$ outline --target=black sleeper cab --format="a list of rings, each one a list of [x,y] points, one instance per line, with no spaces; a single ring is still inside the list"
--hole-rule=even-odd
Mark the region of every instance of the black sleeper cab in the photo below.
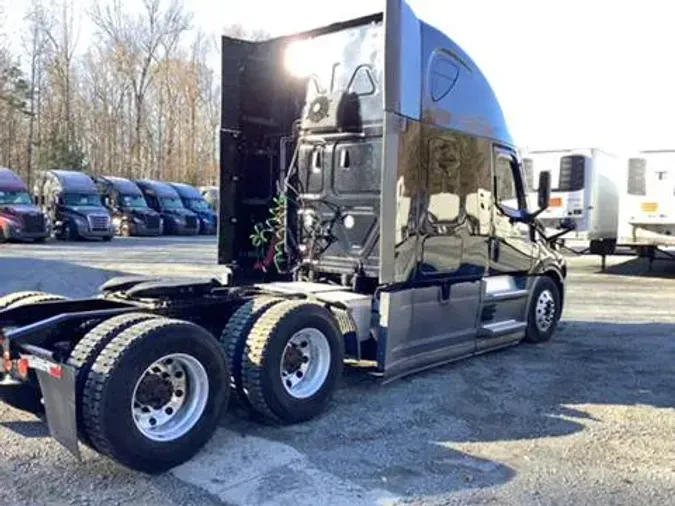
[[[163,222],[163,233],[166,235],[196,235],[199,231],[199,220],[196,214],[185,207],[178,193],[169,184],[161,182],[149,180],[139,180],[134,182],[141,190],[149,206],[161,215]]]
[[[114,235],[114,230],[110,213],[103,205],[101,196],[96,185],[91,177],[79,171],[61,170],[39,171],[35,176],[33,187],[33,194],[35,203],[42,208],[43,212],[48,215],[53,225],[53,231],[56,238],[63,240],[90,239],[100,238],[105,241],[111,240]]]
[[[108,176],[96,178],[96,182],[103,196],[104,204],[112,214],[115,231],[117,235],[126,236],[155,236],[162,235],[163,221],[159,213],[149,206],[140,188],[130,180],[119,177]]]
[[[199,191],[194,187],[190,185],[182,183],[169,183],[179,195],[185,207],[192,211],[198,216],[200,225],[199,233],[205,235],[214,235],[217,231],[217,215]]]

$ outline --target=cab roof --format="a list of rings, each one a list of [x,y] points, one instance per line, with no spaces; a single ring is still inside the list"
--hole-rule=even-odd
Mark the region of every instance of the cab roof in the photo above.
[[[10,169],[0,167],[0,189],[6,190],[19,191],[27,191],[27,187],[24,181],[14,172]]]
[[[202,195],[196,188],[188,184],[182,183],[169,183],[176,191],[182,198],[191,199],[201,199]]]
[[[78,171],[66,170],[52,170],[48,172],[53,175],[60,183],[64,190],[87,193],[99,193],[93,179],[86,174]]]
[[[119,177],[113,176],[107,176],[100,178],[111,184],[114,189],[119,192],[126,195],[135,195],[142,196],[142,192],[139,187],[135,183],[130,180],[126,178]]]
[[[139,180],[134,182],[144,191],[149,190],[154,193],[159,197],[164,197],[177,198],[180,196],[177,192],[172,186],[167,183],[157,181],[153,180]]]

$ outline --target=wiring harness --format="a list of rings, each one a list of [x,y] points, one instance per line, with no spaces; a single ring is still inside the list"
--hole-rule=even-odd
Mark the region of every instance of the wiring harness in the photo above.
[[[268,245],[268,249],[266,257],[257,264],[257,267],[266,272],[272,263],[279,273],[283,273],[285,268],[284,266],[286,259],[286,231],[287,201],[285,194],[281,193],[274,198],[270,211],[270,216],[265,222],[256,224],[250,237],[254,247],[262,251]]]

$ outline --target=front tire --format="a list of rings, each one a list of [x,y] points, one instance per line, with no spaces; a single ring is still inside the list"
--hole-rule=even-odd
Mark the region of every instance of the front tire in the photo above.
[[[305,301],[285,301],[271,307],[257,320],[248,336],[243,356],[242,373],[242,384],[251,405],[255,411],[272,421],[287,423],[296,423],[311,419],[323,412],[331,400],[342,372],[344,353],[343,337],[331,312],[319,304]]]
[[[76,227],[69,220],[63,223],[62,227],[61,239],[67,241],[76,241],[78,238],[78,233]]]
[[[204,329],[191,323],[164,318],[157,318],[134,325],[113,338],[103,350],[92,366],[85,385],[83,397],[83,417],[86,431],[96,448],[129,468],[148,473],[163,472],[186,461],[196,454],[212,436],[229,397],[229,372],[224,354],[217,340]]]
[[[561,295],[557,284],[549,276],[541,276],[538,280],[535,286],[528,313],[528,324],[526,332],[525,341],[532,343],[540,343],[550,340],[557,327],[561,314]]]

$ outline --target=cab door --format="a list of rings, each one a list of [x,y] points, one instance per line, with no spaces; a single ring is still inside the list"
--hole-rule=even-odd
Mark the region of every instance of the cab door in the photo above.
[[[490,249],[490,275],[525,275],[532,269],[534,262],[534,242],[531,236],[531,225],[513,219],[514,213],[527,211],[523,173],[515,153],[511,149],[499,146],[493,146],[493,192],[495,203],[493,207],[491,240]]]

